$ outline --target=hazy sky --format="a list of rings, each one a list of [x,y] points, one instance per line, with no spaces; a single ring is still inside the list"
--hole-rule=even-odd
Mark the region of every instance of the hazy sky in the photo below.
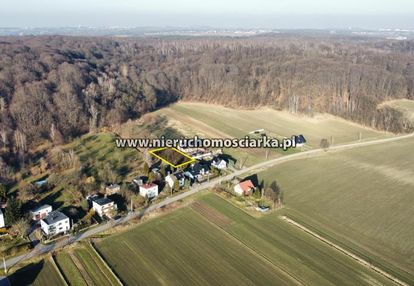
[[[283,0],[137,0],[0,0],[0,26],[4,27],[45,26],[59,27],[64,26],[187,26],[244,27],[289,28],[318,28],[353,27],[372,28],[391,27],[414,28],[414,0]]]

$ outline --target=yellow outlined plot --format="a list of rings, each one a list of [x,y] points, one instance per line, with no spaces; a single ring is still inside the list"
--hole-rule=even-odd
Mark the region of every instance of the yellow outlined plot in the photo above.
[[[152,150],[149,151],[150,154],[155,157],[166,163],[175,168],[176,168],[189,164],[196,162],[196,159],[195,159],[189,155],[181,151],[176,148],[172,147],[173,148],[163,147],[165,148],[160,148]],[[168,149],[169,149],[173,150],[178,153],[189,159],[189,160],[185,162],[178,165],[176,165],[155,153],[162,151]]]

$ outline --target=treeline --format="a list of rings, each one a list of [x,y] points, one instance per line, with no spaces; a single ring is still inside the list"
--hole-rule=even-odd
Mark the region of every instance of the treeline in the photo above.
[[[224,104],[235,107],[255,107],[264,105],[299,113],[328,112],[373,127],[395,132],[411,131],[412,127],[397,111],[377,106],[384,100],[402,98],[414,99],[414,42],[356,38],[316,38],[284,35],[242,39],[220,38],[158,39],[88,38],[64,37],[0,37],[0,146],[4,153],[23,154],[33,145],[46,140],[59,144],[96,128],[118,124],[180,99]]]

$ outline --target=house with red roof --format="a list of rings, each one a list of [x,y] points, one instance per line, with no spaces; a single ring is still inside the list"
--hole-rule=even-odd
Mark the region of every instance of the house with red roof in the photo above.
[[[255,188],[254,185],[251,180],[246,180],[235,185],[234,188],[234,192],[238,195],[244,195],[246,196],[251,195]]]
[[[148,184],[143,184],[140,186],[139,187],[139,193],[141,196],[150,198],[150,199],[155,197],[158,196],[159,192],[158,189],[158,185],[153,183],[146,183]]]

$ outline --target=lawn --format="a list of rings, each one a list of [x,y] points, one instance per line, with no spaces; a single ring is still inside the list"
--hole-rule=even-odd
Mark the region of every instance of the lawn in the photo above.
[[[127,285],[264,285],[291,285],[295,282],[276,267],[245,247],[221,230],[208,222],[190,208],[185,208],[142,225],[125,233],[113,236],[104,240],[98,244],[100,251],[108,262]]]
[[[117,148],[115,144],[115,135],[110,133],[97,133],[99,134],[86,135],[65,146],[65,150],[69,150],[73,149],[78,156],[83,165],[89,164],[88,173],[92,176],[97,177],[100,170],[102,170],[106,164],[110,165],[113,171],[115,171],[119,178],[119,180],[125,179],[130,173],[137,170],[142,163],[142,160],[139,152],[132,148]]]
[[[52,285],[56,286],[65,285],[59,274],[54,267],[50,261],[46,260],[42,260],[28,265],[18,270],[9,276],[10,281],[12,286],[21,286],[32,285],[37,286]]]
[[[259,178],[268,183],[275,180],[283,191],[288,213],[305,224],[358,252],[392,271],[396,275],[414,284],[414,227],[414,209],[412,205],[414,198],[414,154],[413,149],[414,139],[407,139],[402,141],[356,149],[340,153],[327,154],[326,156],[287,163],[274,167],[259,174]]]

